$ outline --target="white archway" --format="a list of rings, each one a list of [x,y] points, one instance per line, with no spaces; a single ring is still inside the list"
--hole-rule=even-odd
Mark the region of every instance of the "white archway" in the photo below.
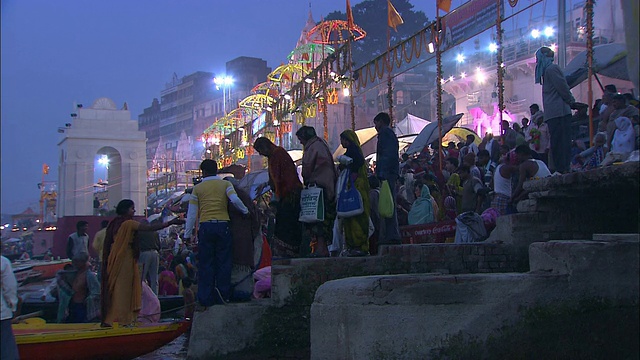
[[[91,107],[78,107],[74,110],[77,115],[62,134],[62,138],[58,145],[60,149],[58,206],[57,217],[72,216],[85,216],[93,214],[94,159],[96,154],[104,154],[110,158],[110,168],[108,173],[110,209],[122,199],[130,199],[142,206],[146,206],[146,137],[144,132],[138,130],[138,121],[130,119],[130,112],[124,109],[118,110],[112,100],[107,98],[100,98],[95,101]]]

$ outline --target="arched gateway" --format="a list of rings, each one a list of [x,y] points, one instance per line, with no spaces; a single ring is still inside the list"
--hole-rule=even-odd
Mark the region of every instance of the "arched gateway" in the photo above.
[[[131,119],[130,111],[126,108],[119,110],[110,98],[99,98],[89,107],[75,106],[72,121],[62,131],[62,138],[58,144],[59,149],[59,170],[57,212],[57,217],[93,215],[94,158],[98,155],[106,155],[109,159],[108,182],[108,197],[111,210],[122,199],[132,199],[142,210],[146,205],[146,133],[138,130],[138,121]]]

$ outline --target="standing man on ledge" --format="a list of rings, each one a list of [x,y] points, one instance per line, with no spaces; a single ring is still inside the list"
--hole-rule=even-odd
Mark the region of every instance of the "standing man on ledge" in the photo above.
[[[374,121],[375,128],[378,132],[377,153],[375,175],[382,181],[387,180],[392,194],[394,205],[393,217],[381,219],[384,223],[385,233],[381,234],[378,242],[380,245],[387,244],[401,244],[401,238],[398,225],[396,206],[396,195],[397,197],[396,185],[399,175],[399,145],[396,135],[390,127],[391,118],[388,113],[382,112],[375,116]]]
[[[66,254],[69,259],[72,259],[76,256],[81,253],[88,253],[88,249],[89,235],[87,234],[88,226],[88,222],[83,220],[77,222],[76,227],[77,231],[69,235],[66,248]]]
[[[199,218],[198,239],[198,276],[199,280],[197,298],[199,305],[196,310],[203,310],[210,305],[227,303],[231,295],[232,241],[229,225],[228,205],[229,201],[246,216],[250,212],[239,198],[230,182],[220,179],[217,175],[218,168],[216,161],[209,159],[204,159],[200,165],[203,175],[202,182],[194,186],[189,203],[184,239],[187,240],[191,238],[196,219]]]
[[[541,47],[536,53],[535,84],[542,84],[542,93],[544,112],[544,119],[548,126],[550,136],[551,154],[554,170],[561,173],[565,173],[569,172],[571,156],[571,140],[570,136],[572,112],[571,114],[571,105],[576,102],[571,92],[565,77],[559,66],[553,63],[554,57],[554,53],[549,47]]]

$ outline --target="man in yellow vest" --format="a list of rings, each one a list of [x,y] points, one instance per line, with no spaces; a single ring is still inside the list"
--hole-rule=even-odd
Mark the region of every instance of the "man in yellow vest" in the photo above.
[[[231,295],[232,241],[229,225],[228,203],[230,202],[244,214],[248,215],[249,211],[239,198],[230,182],[223,180],[217,176],[217,163],[210,159],[206,159],[199,165],[203,173],[203,181],[194,187],[190,198],[184,237],[185,241],[190,239],[197,218],[199,222],[198,233],[198,289],[197,298],[199,305],[196,310],[202,310],[210,305],[227,303]]]

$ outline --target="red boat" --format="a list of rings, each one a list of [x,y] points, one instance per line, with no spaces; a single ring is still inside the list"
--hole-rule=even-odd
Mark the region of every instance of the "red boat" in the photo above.
[[[116,323],[111,327],[107,328],[101,327],[99,323],[79,324],[47,324],[43,319],[36,318],[27,320],[23,323],[12,325],[13,330],[19,350],[20,358],[24,360],[35,359],[67,360],[100,359],[132,359],[151,352],[167,344],[188,330],[191,322],[186,320],[173,322],[144,324],[128,327],[120,326]]]
[[[19,260],[14,262],[14,269],[20,269],[27,266],[31,269],[33,274],[38,274],[39,280],[42,280],[54,278],[59,270],[63,270],[64,266],[71,263],[71,259],[45,260],[36,260],[32,259],[30,260]],[[16,273],[16,270],[13,271]]]

